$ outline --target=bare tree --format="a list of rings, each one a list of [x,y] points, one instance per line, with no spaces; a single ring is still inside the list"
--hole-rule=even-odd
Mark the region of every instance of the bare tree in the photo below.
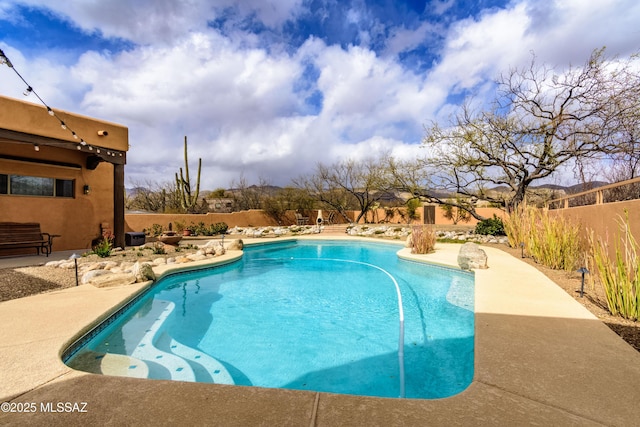
[[[351,220],[346,213],[347,210],[360,210],[355,222],[360,221],[372,207],[389,191],[393,189],[392,182],[389,178],[388,172],[383,163],[375,159],[369,159],[362,161],[349,160],[335,163],[329,166],[318,164],[315,173],[294,180],[295,185],[306,190],[310,195],[330,208],[335,210],[346,220],[350,222]]]
[[[533,183],[551,176],[562,166],[581,159],[598,158],[621,151],[622,126],[638,119],[640,96],[640,76],[633,62],[636,56],[624,61],[604,56],[604,48],[593,52],[588,61],[580,68],[572,68],[559,75],[546,66],[536,66],[535,56],[527,69],[513,69],[497,81],[498,89],[497,96],[490,110],[476,112],[467,102],[453,119],[450,127],[444,129],[434,122],[428,129],[423,142],[429,151],[425,162],[433,174],[429,179],[435,187],[445,188],[453,193],[489,201],[511,210],[524,200],[528,187]],[[489,187],[506,186],[509,192],[492,193]]]
[[[174,182],[170,182],[162,184],[149,181],[143,183],[137,182],[132,184],[134,187],[134,191],[126,197],[125,204],[126,208],[132,210],[139,210],[151,212],[168,213],[182,212],[179,198],[176,187]]]

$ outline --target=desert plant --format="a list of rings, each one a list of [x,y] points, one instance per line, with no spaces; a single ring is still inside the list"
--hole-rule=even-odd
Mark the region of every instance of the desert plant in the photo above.
[[[504,226],[503,221],[494,214],[492,218],[485,219],[477,223],[475,229],[475,234],[496,236],[501,235],[505,235]]]
[[[187,136],[184,136],[184,155],[185,165],[184,174],[182,168],[179,169],[179,175],[177,172],[175,175],[177,190],[182,208],[187,212],[191,213],[197,210],[197,205],[199,194],[202,159],[199,157],[198,164],[198,168],[197,177],[195,185],[195,190],[192,189],[192,184],[190,179],[188,159]]]
[[[407,201],[406,206],[406,216],[410,222],[412,222],[420,218],[420,216],[418,212],[418,208],[422,206],[422,203],[419,198],[412,198]]]
[[[530,229],[528,241],[524,243],[528,253],[539,263],[553,269],[562,269],[568,271],[572,271],[576,268],[582,253],[582,245],[580,237],[580,229],[579,225],[561,216],[554,217],[549,215],[547,211],[541,211],[536,209],[531,211],[530,219],[536,223],[530,225]]]
[[[164,231],[162,226],[159,224],[154,223],[153,225],[152,223],[151,229],[144,229],[145,234],[150,235],[148,236],[156,237],[162,235]]]
[[[435,247],[436,239],[436,234],[434,228],[429,226],[422,225],[422,226],[412,226],[411,243],[412,253],[419,254],[425,254],[433,252]]]
[[[550,216],[548,212],[537,208],[520,206],[511,213],[504,223],[504,227],[510,246],[516,248],[524,244],[524,250],[537,262],[550,268],[571,271],[575,269],[583,252],[583,244],[580,238],[580,225],[560,216]]]
[[[509,244],[512,248],[517,248],[528,240],[530,229],[531,221],[529,220],[531,211],[532,208],[528,208],[523,204],[522,204],[512,211],[503,223],[505,232],[507,236]]]
[[[181,233],[185,230],[186,226],[186,224],[184,221],[178,220],[179,221],[175,221],[175,230],[177,233]]]
[[[115,235],[109,229],[105,229],[102,233],[102,240],[97,243],[93,248],[93,252],[100,257],[103,258],[109,257],[113,248],[113,243],[115,239]]]
[[[460,197],[456,197],[455,202],[456,202],[456,206],[449,205],[445,204],[439,206],[443,211],[443,217],[452,221],[455,226],[459,222],[469,222],[471,219],[471,214],[466,210],[461,208],[460,206],[464,206],[470,204]]]
[[[619,223],[622,234],[616,240],[614,261],[610,257],[608,243],[600,238],[595,239],[593,230],[589,235],[590,248],[597,276],[605,291],[608,308],[612,315],[619,315],[627,319],[636,320],[640,319],[640,260],[638,254],[638,245],[629,227],[628,214],[625,210],[625,217],[620,219]]]
[[[153,254],[159,255],[167,253],[165,252],[164,245],[160,242],[155,242],[153,248]]]

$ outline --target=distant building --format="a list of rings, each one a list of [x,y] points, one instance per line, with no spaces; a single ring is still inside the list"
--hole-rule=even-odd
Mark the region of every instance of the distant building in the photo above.
[[[204,199],[209,207],[209,212],[222,213],[228,213],[233,212],[234,208],[234,200],[230,198],[207,198]]]
[[[62,236],[53,240],[53,250],[89,249],[93,240],[101,237],[103,231],[107,230],[115,235],[115,245],[124,247],[124,168],[129,145],[127,127],[55,109],[56,117],[49,116],[46,107],[6,97],[0,97],[0,222],[39,222],[42,231]]]

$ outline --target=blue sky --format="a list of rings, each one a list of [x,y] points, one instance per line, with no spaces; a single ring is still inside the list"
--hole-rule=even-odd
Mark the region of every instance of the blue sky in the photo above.
[[[433,120],[443,122],[470,93],[481,100],[493,97],[493,80],[511,67],[525,65],[534,51],[539,60],[559,69],[585,62],[593,49],[606,46],[609,53],[627,57],[640,46],[640,4],[635,0],[524,0],[436,1],[240,0],[112,0],[22,1],[0,0],[0,46],[23,76],[50,106],[119,123],[129,127],[131,148],[126,169],[127,185],[169,180],[182,164],[181,149],[184,134],[189,137],[191,163],[202,156],[204,188],[228,187],[242,176],[251,184],[261,178],[278,185],[287,185],[290,179],[312,171],[318,162],[331,163],[348,158],[363,158],[389,152],[406,160],[423,154],[420,145],[424,126]],[[23,99],[24,84],[5,66],[0,69],[0,94]]]

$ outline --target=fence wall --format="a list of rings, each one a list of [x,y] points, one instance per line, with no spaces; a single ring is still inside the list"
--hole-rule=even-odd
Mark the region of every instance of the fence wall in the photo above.
[[[249,210],[240,212],[224,213],[188,214],[125,214],[125,232],[149,230],[154,224],[158,224],[168,230],[170,222],[175,231],[176,221],[184,222],[187,226],[202,222],[207,225],[223,222],[231,228],[236,226],[240,227],[259,226],[275,226],[279,224],[261,210]],[[406,224],[407,220],[403,219],[401,215],[387,216],[384,209],[378,209],[375,213],[369,212],[366,218],[361,218],[360,223],[367,221],[375,223]],[[478,214],[490,218],[495,214],[499,217],[505,217],[504,211],[494,208],[478,208]],[[453,225],[452,221],[445,218],[443,210],[436,206],[435,211],[435,225]],[[359,213],[350,210],[347,214],[349,221],[345,220],[341,215],[335,215],[334,219],[335,223],[344,223],[353,222]],[[291,225],[296,224],[295,211],[288,212],[282,225]],[[412,222],[416,224],[424,224],[424,209],[417,209],[418,217]],[[316,224],[317,214],[317,209],[307,213],[311,225]],[[458,225],[465,225],[474,226],[478,221],[472,218],[469,222],[459,222]],[[329,211],[322,210],[325,222],[328,218]]]

